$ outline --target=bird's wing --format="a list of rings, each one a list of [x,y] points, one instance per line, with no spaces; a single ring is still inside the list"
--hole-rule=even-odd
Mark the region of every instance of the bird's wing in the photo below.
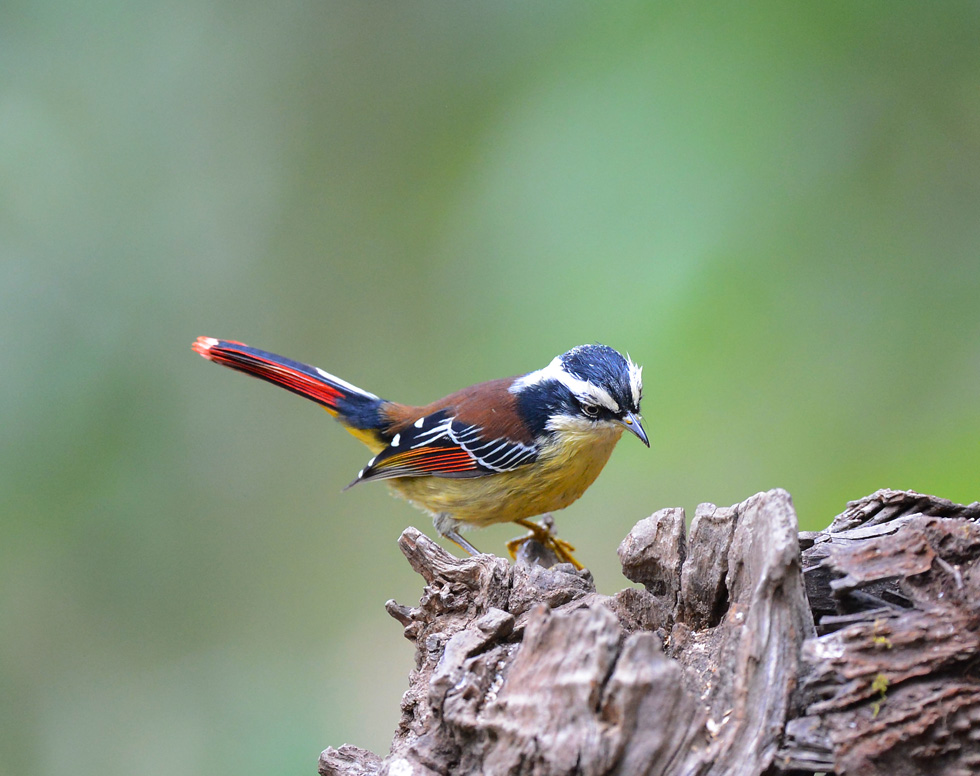
[[[538,457],[537,445],[529,445],[506,438],[493,438],[479,426],[459,421],[447,410],[441,410],[419,419],[391,438],[389,445],[370,461],[351,485],[362,481],[402,477],[430,476],[454,478],[467,477],[481,477],[512,470],[532,462]]]

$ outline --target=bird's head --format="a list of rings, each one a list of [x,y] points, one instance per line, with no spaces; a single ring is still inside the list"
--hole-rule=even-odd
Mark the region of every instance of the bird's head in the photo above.
[[[629,430],[649,447],[649,441],[640,421],[640,404],[642,397],[641,368],[612,348],[596,344],[579,346],[555,358],[548,366],[518,378],[509,389],[517,396],[521,413],[536,435],[566,429],[587,430],[620,426]]]

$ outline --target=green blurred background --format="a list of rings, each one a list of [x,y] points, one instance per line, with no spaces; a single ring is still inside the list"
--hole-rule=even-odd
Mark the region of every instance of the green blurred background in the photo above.
[[[233,338],[322,366],[382,396],[419,404],[474,381],[536,369],[569,346],[597,340],[627,351],[645,367],[645,418],[653,449],[625,437],[598,483],[558,521],[606,593],[622,588],[615,547],[635,521],[664,506],[733,503],[777,485],[792,492],[804,528],[822,528],[848,502],[880,487],[911,488],[963,502],[976,500],[980,425],[980,11],[976,4],[826,3],[704,7],[696,4],[286,2],[12,2],[0,10],[0,307],[2,363],[0,469],[0,774],[313,774],[320,749],[348,742],[386,752],[414,654],[383,602],[416,603],[422,588],[394,543],[409,523],[433,534],[428,519],[375,486],[339,493],[368,456],[319,409],[283,391],[208,364],[189,350],[197,334]],[[478,546],[498,553],[515,530],[504,525],[473,537]]]

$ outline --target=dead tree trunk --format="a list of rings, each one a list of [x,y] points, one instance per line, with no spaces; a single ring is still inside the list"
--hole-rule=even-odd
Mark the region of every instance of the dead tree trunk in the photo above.
[[[777,774],[977,774],[980,764],[980,502],[965,506],[914,493],[884,490],[854,503],[824,531],[799,535],[791,498],[775,489],[728,508],[700,505],[687,534],[682,509],[665,509],[638,523],[619,547],[625,576],[639,584],[610,597],[596,593],[588,571],[509,562],[489,555],[457,560],[413,528],[402,533],[400,547],[427,583],[418,607],[386,605],[416,646],[416,662],[390,753],[385,758],[351,746],[324,750],[319,763],[322,776],[496,775]]]

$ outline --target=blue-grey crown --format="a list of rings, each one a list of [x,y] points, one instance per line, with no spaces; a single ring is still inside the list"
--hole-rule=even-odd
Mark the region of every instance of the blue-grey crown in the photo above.
[[[642,391],[640,367],[613,349],[603,345],[582,345],[557,357],[547,366],[516,379],[510,389],[518,398],[518,408],[534,436],[547,432],[550,419],[560,416],[582,417],[592,421],[623,420],[629,412],[638,415]]]
[[[599,344],[590,344],[573,348],[559,357],[563,369],[573,376],[604,389],[609,393],[623,411],[639,412],[640,388],[633,385],[633,380],[639,381],[639,369],[630,361],[613,348]]]

